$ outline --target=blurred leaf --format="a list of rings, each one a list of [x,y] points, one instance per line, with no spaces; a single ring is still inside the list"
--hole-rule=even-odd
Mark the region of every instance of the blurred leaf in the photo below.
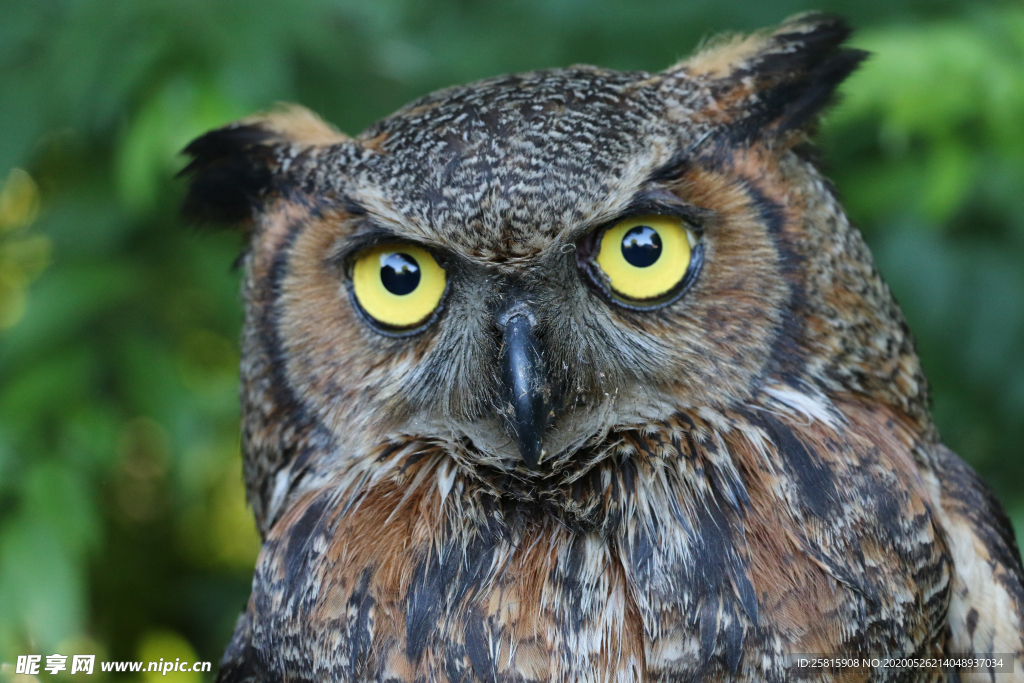
[[[153,210],[156,206],[158,196],[169,180],[184,165],[179,154],[187,143],[205,131],[225,124],[245,113],[242,108],[225,100],[219,92],[208,84],[201,86],[188,77],[180,77],[168,82],[151,96],[134,119],[119,148],[115,170],[118,178],[118,185],[124,205],[137,212]]]
[[[30,225],[36,218],[39,208],[39,193],[37,185],[29,174],[23,170],[15,168],[11,170],[5,182],[0,187],[0,232]]]
[[[198,658],[193,648],[186,640],[176,633],[164,631],[156,631],[148,634],[143,638],[138,654],[138,660],[148,663],[153,662],[167,663],[168,667],[182,663],[188,664],[190,669],[193,663],[197,662]],[[200,673],[190,671],[186,672],[170,670],[162,671],[144,671],[141,679],[147,683],[198,683],[204,679]]]
[[[43,521],[29,516],[24,516],[0,529],[0,631],[15,630],[41,650],[52,650],[57,643],[77,633],[84,626],[86,614],[83,564],[63,543],[59,530],[46,526]]]
[[[29,305],[25,314],[6,335],[0,351],[0,369],[22,356],[37,355],[42,351],[55,346],[80,331],[80,327],[127,299],[137,288],[139,272],[130,264],[116,262],[108,264],[98,263],[76,267],[68,266],[49,271],[35,285],[29,294]]]
[[[92,501],[88,483],[73,469],[63,467],[54,461],[36,465],[25,478],[23,487],[24,495],[24,514],[48,527],[67,551],[73,555],[78,555],[96,546],[100,538],[98,511]]]
[[[209,490],[205,500],[194,505],[185,511],[179,523],[179,538],[183,548],[196,564],[251,572],[255,565],[260,543],[251,511],[247,506],[236,447],[227,451],[234,457],[222,467],[222,475]]]

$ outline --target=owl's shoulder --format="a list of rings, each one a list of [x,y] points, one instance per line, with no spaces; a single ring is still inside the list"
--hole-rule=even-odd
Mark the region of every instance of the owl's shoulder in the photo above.
[[[938,444],[930,451],[925,471],[935,490],[935,514],[949,547],[955,569],[949,611],[949,622],[954,653],[984,656],[1001,654],[1013,661],[1015,680],[1024,680],[1024,569],[1013,528],[1002,506],[989,487],[970,466],[944,445]]]

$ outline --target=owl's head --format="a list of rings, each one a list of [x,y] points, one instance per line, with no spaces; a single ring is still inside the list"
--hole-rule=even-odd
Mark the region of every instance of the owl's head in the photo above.
[[[430,94],[349,139],[301,108],[284,109],[211,132],[191,143],[187,213],[201,219],[240,223],[247,227],[243,380],[248,457],[267,459],[266,475],[312,457],[337,464],[382,456],[381,444],[415,440],[439,445],[464,468],[532,482],[600,460],[617,431],[642,428],[683,410],[777,400],[815,410],[834,392],[870,392],[912,414],[925,393],[911,342],[859,236],[849,225],[829,186],[800,151],[817,116],[866,53],[839,47],[849,30],[834,17],[804,14],[769,32],[720,42],[661,73],[619,72],[583,66],[501,77]]]

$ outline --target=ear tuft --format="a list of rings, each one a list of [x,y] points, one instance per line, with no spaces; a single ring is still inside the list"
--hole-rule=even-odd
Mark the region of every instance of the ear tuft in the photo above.
[[[275,138],[272,133],[256,125],[234,124],[209,132],[193,141],[182,151],[193,158],[178,176],[189,178],[189,186],[181,211],[187,220],[201,223],[240,224],[249,222],[253,217],[255,208],[273,183],[273,171],[272,148],[267,145]]]
[[[251,125],[257,125],[273,133],[282,141],[305,146],[322,146],[347,141],[348,137],[327,123],[313,112],[301,106],[287,103],[281,103],[271,110],[242,121]]]
[[[708,82],[718,109],[722,111],[734,137],[746,141],[767,136],[780,136],[809,124],[832,101],[836,88],[869,54],[864,51],[840,47],[852,31],[841,17],[818,13],[808,13],[791,18],[776,28],[744,37],[718,42],[668,71]]]
[[[182,152],[193,159],[178,176],[189,178],[189,186],[182,208],[183,215],[191,221],[227,224],[244,224],[251,221],[267,198],[277,193],[283,180],[280,170],[283,159],[293,157],[310,148],[334,144],[348,139],[307,109],[293,105],[283,105],[265,114],[255,116],[207,133],[192,141]]]

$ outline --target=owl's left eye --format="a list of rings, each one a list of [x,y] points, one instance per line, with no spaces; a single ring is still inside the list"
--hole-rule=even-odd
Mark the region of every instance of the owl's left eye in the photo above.
[[[414,328],[424,323],[439,306],[446,287],[446,272],[429,252],[418,246],[407,244],[389,244],[367,248],[356,255],[351,275],[352,290],[358,304],[366,314],[376,322],[388,328],[403,330]]]
[[[694,257],[694,248],[697,243],[695,236],[682,219],[674,216],[658,215],[644,215],[621,221],[601,233],[596,255],[587,269],[599,280],[600,286],[614,296],[617,301],[630,306],[645,307],[661,304],[685,287]]]

